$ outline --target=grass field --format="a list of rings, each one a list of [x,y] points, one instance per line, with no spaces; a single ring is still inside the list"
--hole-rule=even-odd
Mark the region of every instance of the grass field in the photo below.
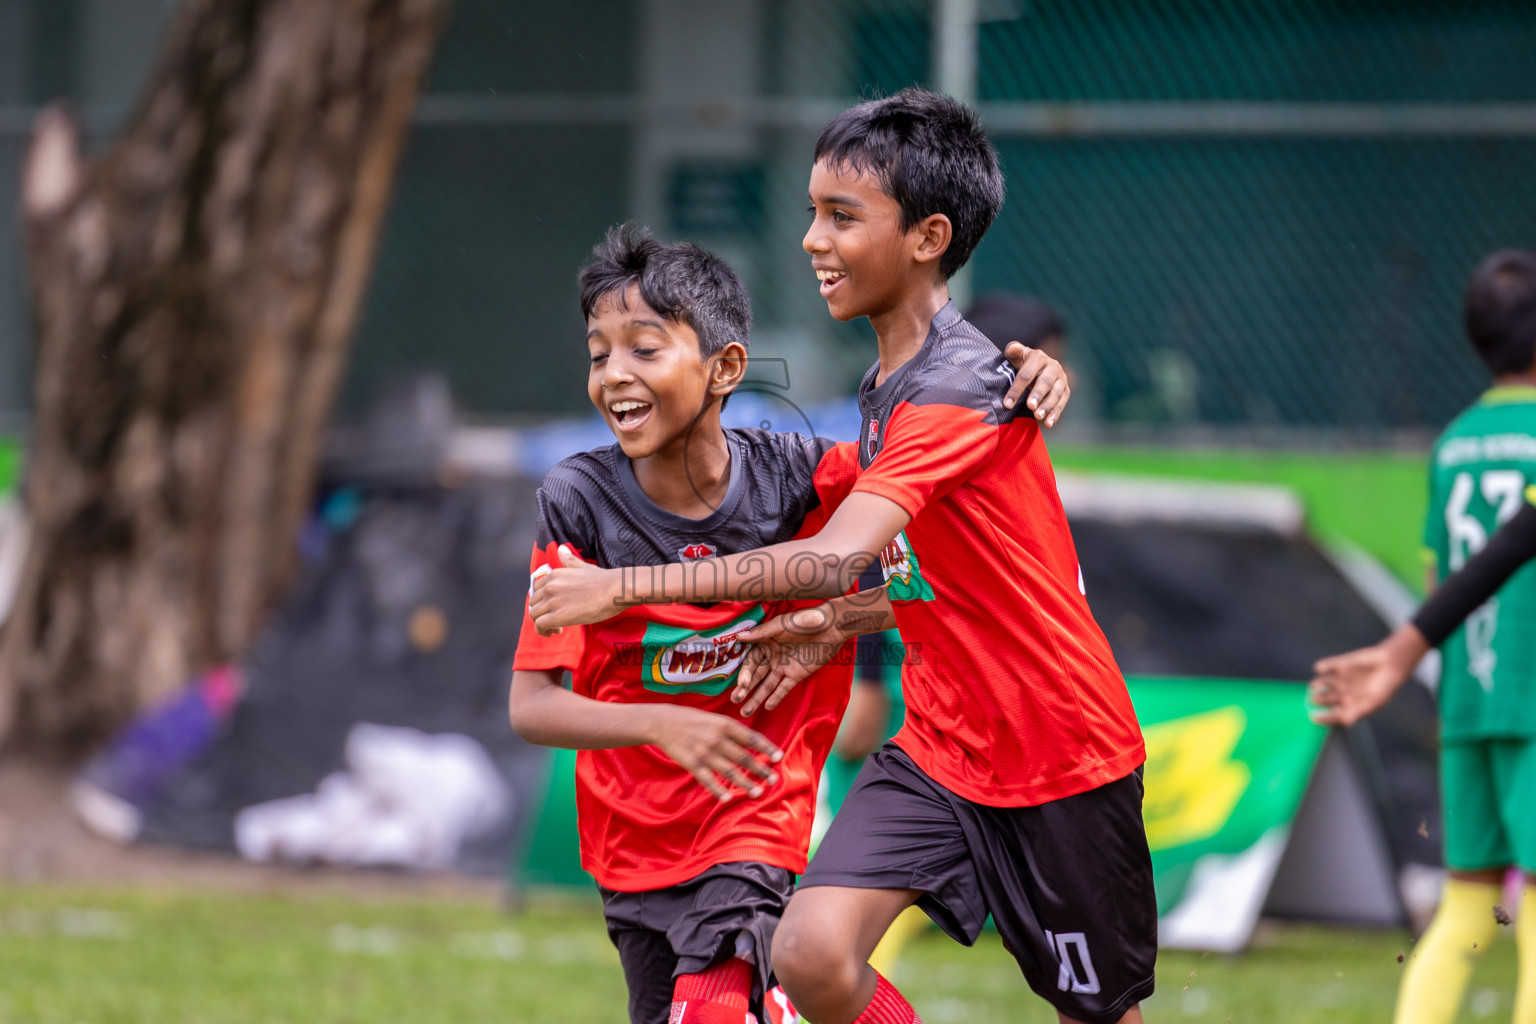
[[[379,902],[272,895],[193,894],[38,886],[0,888],[0,1024],[272,1024],[507,1021],[546,1024],[623,1024],[624,989],[616,958],[603,932],[597,902],[536,900],[530,909],[510,914],[488,907],[422,902]],[[1159,963],[1158,993],[1146,1007],[1149,1021],[1231,1022],[1375,1022],[1387,1020],[1407,941],[1404,934],[1281,926],[1264,929],[1255,948],[1241,957],[1166,952]],[[897,980],[929,1023],[1051,1022],[1055,1015],[1026,991],[1005,951],[991,935],[969,951],[932,932],[914,943]],[[1475,980],[1464,1021],[1509,1019],[1514,972],[1513,941],[1502,941],[1490,951]]]

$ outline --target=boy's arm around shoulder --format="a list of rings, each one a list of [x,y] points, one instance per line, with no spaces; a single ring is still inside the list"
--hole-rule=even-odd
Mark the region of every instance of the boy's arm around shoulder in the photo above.
[[[990,398],[975,381],[957,373],[957,384],[926,404],[903,403],[885,426],[885,443],[873,464],[857,476],[852,488],[815,535],[729,556],[661,566],[607,570],[581,563],[573,554],[562,554],[563,567],[535,582],[530,608],[538,629],[546,633],[567,625],[600,622],[635,604],[653,603],[830,599],[847,593],[860,574],[926,504],[943,497],[973,477],[998,451],[998,426],[990,408]]]
[[[828,599],[846,593],[860,574],[911,520],[901,505],[877,493],[851,493],[817,534],[737,554],[659,566],[605,569],[585,563],[565,547],[556,551],[562,567],[535,580],[528,608],[539,634],[548,636],[567,626],[605,621],[629,606],[657,603]]]
[[[860,574],[926,506],[952,492],[978,473],[998,451],[998,424],[989,408],[990,398],[978,383],[962,373],[957,387],[941,388],[938,400],[923,404],[902,403],[884,426],[884,445],[869,467],[855,473],[843,495],[813,537],[740,555],[741,568],[753,568],[770,580],[766,597],[797,599],[834,598],[847,594]],[[828,454],[827,465],[840,455],[858,465],[855,448]]]

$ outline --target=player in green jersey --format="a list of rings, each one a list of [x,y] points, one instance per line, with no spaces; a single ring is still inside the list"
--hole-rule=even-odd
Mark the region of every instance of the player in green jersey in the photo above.
[[[1527,873],[1517,930],[1520,968],[1514,1018],[1520,1024],[1536,1023],[1536,563],[1522,567],[1443,644],[1439,695],[1442,734],[1441,771],[1446,863],[1451,872],[1440,907],[1404,975],[1395,1020],[1399,1024],[1448,1024],[1454,1019],[1476,960],[1497,937],[1503,878],[1512,865]],[[1505,250],[1488,257],[1474,271],[1465,296],[1465,319],[1470,342],[1494,375],[1496,385],[1448,427],[1433,451],[1425,542],[1433,584],[1457,569],[1484,547],[1496,528],[1519,513],[1536,478],[1536,251]],[[1374,648],[1320,661],[1312,692],[1324,708],[1317,720],[1346,725],[1385,703],[1402,676],[1384,686]]]
[[[1430,499],[1425,528],[1425,555],[1435,584],[1483,548],[1495,530],[1519,511],[1527,488],[1536,482],[1536,380],[1527,383],[1502,383],[1492,388],[1448,427],[1433,450],[1430,481]],[[1536,738],[1536,566],[1527,566],[1466,620],[1442,647],[1441,715],[1443,739],[1447,746],[1493,739]],[[1483,859],[1469,850],[1463,860]]]

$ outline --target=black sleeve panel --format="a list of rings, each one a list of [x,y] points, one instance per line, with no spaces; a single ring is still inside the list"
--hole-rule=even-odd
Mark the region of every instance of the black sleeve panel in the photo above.
[[[1536,505],[1526,503],[1519,512],[1495,533],[1483,550],[1446,579],[1418,611],[1412,622],[1432,646],[1438,647],[1459,627],[1472,612],[1495,594],[1513,574],[1536,555]]]
[[[816,507],[820,500],[815,487],[816,471],[824,457],[836,445],[832,440],[789,432],[771,433],[764,431],[751,431],[749,437],[771,449],[777,456],[780,469],[778,476],[787,509],[791,509],[790,518],[801,520],[810,509]]]
[[[569,544],[583,559],[600,561],[596,518],[586,492],[591,486],[590,480],[571,459],[553,468],[545,477],[538,491],[537,547],[545,548],[552,544]]]

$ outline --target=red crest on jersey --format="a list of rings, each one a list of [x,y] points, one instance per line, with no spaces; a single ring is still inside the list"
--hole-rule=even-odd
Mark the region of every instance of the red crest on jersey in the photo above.
[[[868,439],[868,450],[871,457],[873,456],[880,429],[879,421],[872,419],[869,424]]]
[[[716,557],[717,551],[714,546],[706,543],[694,543],[686,546],[678,551],[678,557],[685,561]]]

